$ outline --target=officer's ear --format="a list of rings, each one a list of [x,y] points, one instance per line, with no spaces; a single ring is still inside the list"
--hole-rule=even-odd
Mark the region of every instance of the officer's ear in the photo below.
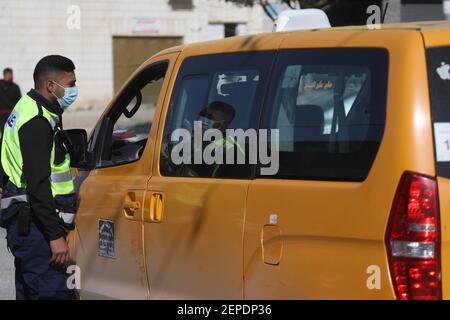
[[[46,80],[45,81],[45,85],[47,92],[51,94],[51,93],[55,93],[56,89],[56,85],[53,80],[48,79]]]

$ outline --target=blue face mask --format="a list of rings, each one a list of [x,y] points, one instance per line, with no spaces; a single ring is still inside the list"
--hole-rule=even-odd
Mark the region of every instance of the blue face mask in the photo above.
[[[202,129],[205,130],[211,129],[215,127],[214,126],[215,122],[212,120],[203,116],[199,116],[197,120],[202,122]]]
[[[64,96],[60,98],[61,97],[57,97],[54,93],[52,93],[57,99],[57,101],[62,109],[64,110],[68,108],[76,99],[78,95],[78,89],[76,86],[72,87],[64,87],[57,83],[58,82],[52,81],[56,84],[62,88],[64,88]]]

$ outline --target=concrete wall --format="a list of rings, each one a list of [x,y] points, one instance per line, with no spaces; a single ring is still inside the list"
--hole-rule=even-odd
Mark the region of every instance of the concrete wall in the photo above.
[[[111,98],[113,93],[112,36],[117,35],[164,35],[183,36],[185,43],[205,40],[208,36],[208,22],[246,23],[247,34],[270,31],[271,23],[258,5],[253,8],[239,8],[232,4],[217,0],[193,0],[194,9],[174,11],[167,0],[7,0],[0,0],[0,39],[1,44],[0,63],[0,71],[5,67],[13,67],[15,75],[15,80],[26,93],[32,86],[32,72],[38,60],[47,54],[60,54],[70,57],[75,63],[80,95],[74,107],[104,107]],[[153,22],[138,23],[137,17],[154,18]],[[79,7],[80,29],[76,27]],[[149,30],[141,33],[142,28]]]

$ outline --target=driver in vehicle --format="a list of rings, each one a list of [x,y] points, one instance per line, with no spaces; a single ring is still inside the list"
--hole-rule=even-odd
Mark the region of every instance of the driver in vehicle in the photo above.
[[[228,149],[236,147],[237,151],[245,154],[244,150],[239,145],[234,137],[228,137],[226,134],[226,130],[234,119],[235,115],[235,109],[230,104],[220,101],[213,101],[206,107],[201,110],[197,119],[197,121],[201,121],[203,131],[210,129],[218,129],[222,134],[223,138],[212,142],[218,146],[219,147],[223,147],[223,155]],[[220,177],[226,165],[222,164],[214,164],[210,165],[202,164],[184,164],[179,167],[179,174],[182,176],[189,176],[193,177],[197,176],[206,177]],[[207,141],[202,143],[202,152],[205,147],[211,143],[211,142]],[[190,145],[194,146],[194,142]]]

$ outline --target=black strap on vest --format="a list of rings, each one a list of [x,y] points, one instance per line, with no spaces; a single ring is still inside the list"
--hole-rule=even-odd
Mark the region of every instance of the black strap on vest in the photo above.
[[[43,116],[43,112],[42,107],[36,100],[36,104],[38,111],[38,116],[41,117]],[[21,179],[21,183],[26,183],[23,171],[22,170]]]
[[[42,107],[36,100],[36,104],[38,109],[38,116],[42,117],[43,116],[43,112]]]

